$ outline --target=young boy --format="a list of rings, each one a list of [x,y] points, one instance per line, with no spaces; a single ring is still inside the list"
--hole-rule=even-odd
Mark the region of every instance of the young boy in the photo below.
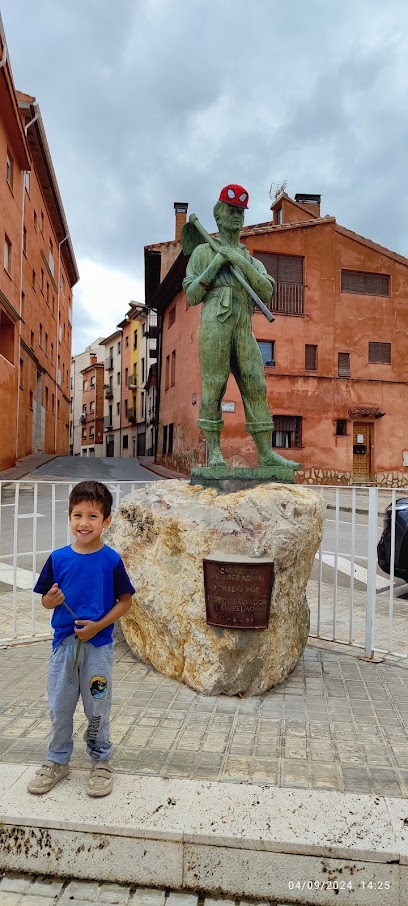
[[[75,540],[73,544],[54,551],[45,564],[33,591],[42,593],[42,606],[53,611],[51,623],[54,631],[48,681],[48,692],[52,726],[48,751],[48,761],[37,772],[28,785],[28,792],[35,794],[44,794],[69,773],[69,762],[73,749],[73,715],[80,695],[88,722],[84,738],[92,765],[86,793],[94,797],[105,796],[111,792],[113,783],[111,760],[112,746],[109,734],[109,727],[112,691],[113,625],[130,607],[134,590],[119,554],[101,542],[101,533],[111,522],[112,495],[105,485],[96,481],[84,481],[74,486],[69,499],[69,525]]]

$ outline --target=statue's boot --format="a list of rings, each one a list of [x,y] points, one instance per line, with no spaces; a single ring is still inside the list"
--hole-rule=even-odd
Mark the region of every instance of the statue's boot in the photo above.
[[[208,462],[208,466],[219,466],[226,465],[220,447],[220,437],[223,424],[223,420],[212,421],[208,419],[200,419],[198,423],[204,434],[207,444]]]
[[[297,470],[301,469],[301,465],[297,462],[287,459],[279,454],[272,450],[270,440],[271,442],[271,435],[270,431],[252,431],[252,436],[255,442],[258,452],[258,462],[259,466],[284,467],[290,469]]]

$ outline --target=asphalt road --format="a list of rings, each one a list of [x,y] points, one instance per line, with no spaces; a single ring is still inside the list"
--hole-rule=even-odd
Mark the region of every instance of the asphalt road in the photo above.
[[[145,481],[160,480],[160,476],[141,466],[138,460],[133,458],[126,459],[120,458],[79,457],[62,456],[54,459],[36,469],[29,477],[40,481],[52,479],[57,481],[65,480],[77,482],[88,479],[100,480],[104,482],[115,481]]]

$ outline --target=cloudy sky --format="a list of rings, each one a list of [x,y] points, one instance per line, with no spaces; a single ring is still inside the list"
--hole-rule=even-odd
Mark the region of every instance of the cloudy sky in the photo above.
[[[186,201],[210,230],[214,228],[211,210],[222,186],[231,181],[243,184],[251,195],[246,224],[269,219],[270,186],[287,180],[287,193],[306,192],[322,193],[322,213],[334,215],[340,223],[408,256],[407,171],[408,4],[403,0],[240,0],[87,0],[0,0],[0,4],[16,87],[35,96],[39,101],[82,280],[75,289],[73,353],[79,352],[98,336],[108,335],[123,316],[131,299],[143,301],[143,245],[174,238],[174,201]]]

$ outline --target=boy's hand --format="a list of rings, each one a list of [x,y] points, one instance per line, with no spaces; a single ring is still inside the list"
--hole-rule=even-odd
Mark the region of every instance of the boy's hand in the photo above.
[[[98,633],[99,629],[97,622],[90,620],[75,620],[75,633],[81,641],[87,641],[94,637]]]
[[[53,609],[63,603],[65,599],[65,595],[61,590],[58,585],[58,583],[54,583],[46,594],[42,596],[42,600],[43,606],[49,609]]]

